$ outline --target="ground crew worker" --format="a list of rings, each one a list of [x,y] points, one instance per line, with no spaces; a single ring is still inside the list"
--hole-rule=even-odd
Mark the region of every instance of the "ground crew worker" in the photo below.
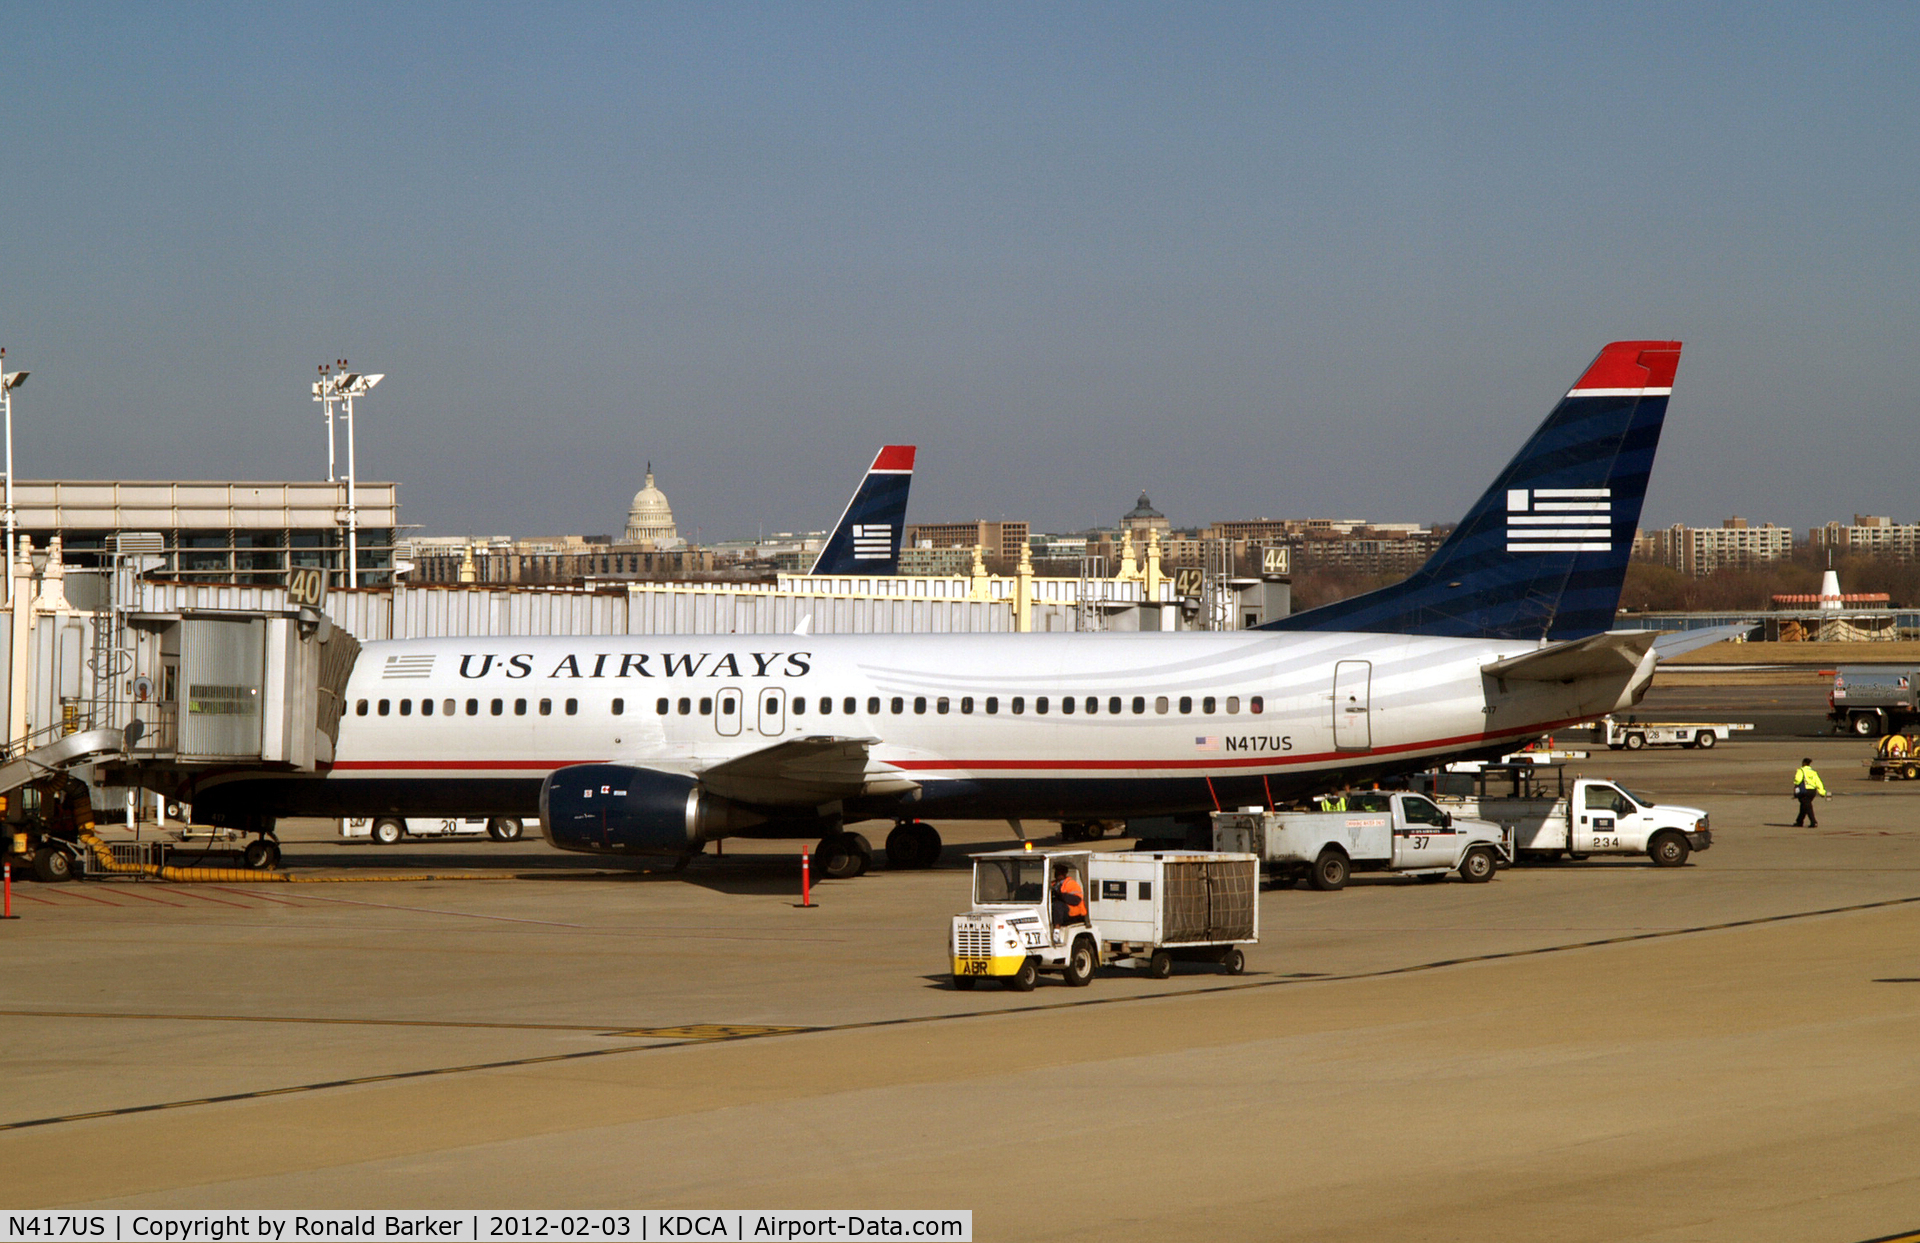
[[[1820,777],[1813,767],[1811,757],[1805,757],[1794,774],[1794,795],[1799,804],[1799,813],[1793,827],[1818,827],[1814,809],[1814,798],[1819,797],[1831,798]]]
[[[1074,923],[1089,923],[1084,892],[1071,866],[1062,866],[1056,873],[1052,902],[1053,923],[1056,927]]]

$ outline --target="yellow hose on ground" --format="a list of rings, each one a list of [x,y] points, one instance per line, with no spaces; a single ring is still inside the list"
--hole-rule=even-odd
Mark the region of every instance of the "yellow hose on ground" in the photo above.
[[[91,850],[96,865],[104,872],[127,875],[141,875],[177,883],[208,882],[231,883],[339,883],[503,880],[511,878],[491,876],[420,874],[373,876],[295,876],[283,871],[245,868],[185,868],[148,864],[128,864],[115,861],[108,845],[90,829],[82,829],[78,839]]]

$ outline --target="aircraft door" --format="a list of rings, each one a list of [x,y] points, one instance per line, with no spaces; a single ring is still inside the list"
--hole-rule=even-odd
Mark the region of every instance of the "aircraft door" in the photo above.
[[[758,733],[769,736],[779,736],[784,733],[786,700],[784,688],[766,687],[757,691],[758,709]]]
[[[1333,728],[1335,748],[1341,750],[1368,750],[1372,748],[1370,722],[1369,691],[1371,664],[1367,661],[1341,661],[1336,664],[1333,695]]]
[[[745,695],[740,689],[732,687],[722,688],[718,693],[715,716],[715,728],[721,736],[736,736],[741,732],[744,716]]]

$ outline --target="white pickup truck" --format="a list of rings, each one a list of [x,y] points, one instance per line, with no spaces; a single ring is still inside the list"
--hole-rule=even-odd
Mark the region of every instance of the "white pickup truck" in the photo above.
[[[1439,804],[1457,814],[1493,821],[1509,833],[1519,859],[1584,858],[1594,854],[1647,854],[1659,867],[1681,867],[1692,852],[1711,847],[1708,813],[1701,809],[1656,803],[1606,780],[1567,776],[1564,765],[1488,765],[1478,773],[1427,774],[1424,779]]]
[[[1593,727],[1593,741],[1613,749],[1638,750],[1648,746],[1675,746],[1708,750],[1729,738],[1735,733],[1754,730],[1753,723],[1641,722],[1632,716],[1621,722],[1609,716],[1596,721]]]
[[[1423,794],[1374,792],[1345,795],[1343,809],[1316,812],[1256,811],[1213,813],[1214,849],[1251,853],[1262,859],[1267,875],[1290,883],[1304,876],[1314,888],[1325,891],[1343,889],[1352,871],[1385,871],[1436,878],[1457,870],[1464,881],[1479,883],[1491,880],[1499,864],[1513,861],[1508,837],[1495,824],[1446,812]]]

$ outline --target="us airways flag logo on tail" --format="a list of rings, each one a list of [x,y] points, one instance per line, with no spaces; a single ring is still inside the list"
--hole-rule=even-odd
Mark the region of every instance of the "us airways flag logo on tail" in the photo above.
[[[1541,552],[1603,552],[1611,550],[1611,488],[1578,489],[1509,489],[1506,546],[1508,553]]]
[[[885,524],[857,524],[852,527],[854,559],[858,561],[889,558],[893,556],[893,528]]]

